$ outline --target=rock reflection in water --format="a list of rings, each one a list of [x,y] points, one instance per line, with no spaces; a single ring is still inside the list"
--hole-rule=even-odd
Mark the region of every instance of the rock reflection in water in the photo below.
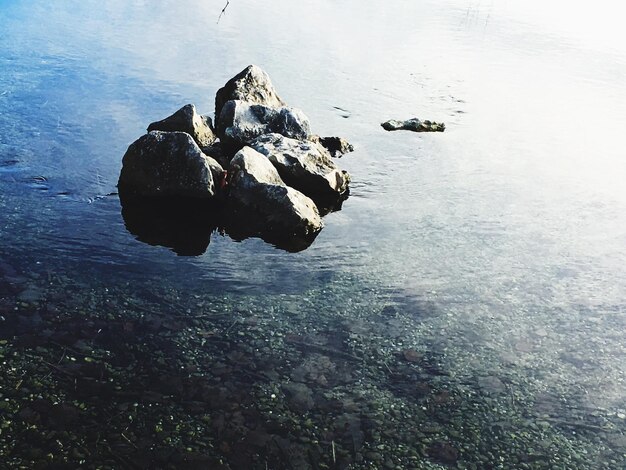
[[[167,247],[180,256],[199,256],[207,251],[213,233],[227,235],[235,241],[242,241],[248,238],[259,238],[280,249],[295,253],[306,249],[313,243],[317,233],[307,237],[288,234],[276,231],[254,212],[231,204],[220,206],[213,202],[191,199],[176,198],[160,199],[131,196],[120,193],[120,199],[122,216],[127,230],[138,240],[150,245]],[[341,202],[327,211],[340,210]]]

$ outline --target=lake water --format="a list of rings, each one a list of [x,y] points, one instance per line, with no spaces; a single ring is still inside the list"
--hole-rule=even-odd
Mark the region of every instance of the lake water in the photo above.
[[[232,0],[218,24],[222,1],[0,2],[0,468],[440,469],[621,469],[626,467],[626,167],[622,142],[626,123],[626,40],[622,7],[614,2],[469,0],[372,2],[342,1],[259,2]],[[292,254],[252,237],[239,242],[216,232],[201,256],[179,256],[166,246],[144,243],[126,229],[115,187],[123,153],[148,125],[190,102],[212,114],[215,91],[251,62],[267,70],[282,98],[307,113],[316,134],[345,136],[357,149],[337,162],[352,174],[351,195],[341,210],[325,217],[326,226],[309,249]],[[380,122],[413,117],[446,122],[444,134],[385,133]]]

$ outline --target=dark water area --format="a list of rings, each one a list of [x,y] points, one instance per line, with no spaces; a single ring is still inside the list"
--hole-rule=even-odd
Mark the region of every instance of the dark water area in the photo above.
[[[271,6],[235,0],[217,24],[223,2],[24,2],[0,1],[0,468],[401,469],[621,469],[626,467],[626,192],[622,137],[626,122],[626,49],[619,7],[610,2],[429,2],[273,2]],[[310,116],[314,133],[345,136],[357,149],[337,162],[352,174],[351,195],[340,210],[324,216],[325,228],[309,245],[288,246],[253,236],[218,217],[203,217],[120,202],[116,187],[124,151],[149,124],[192,102],[202,114],[213,112],[215,90],[251,62],[267,70],[282,98]],[[415,117],[446,123],[446,132],[437,134],[387,133],[379,126],[382,121]]]

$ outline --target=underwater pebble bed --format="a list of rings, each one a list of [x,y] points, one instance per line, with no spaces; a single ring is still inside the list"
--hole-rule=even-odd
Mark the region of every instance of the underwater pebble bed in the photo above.
[[[626,446],[624,410],[597,408],[587,415],[566,378],[546,389],[540,377],[534,379],[526,370],[542,365],[541,343],[550,340],[546,331],[538,331],[532,341],[514,343],[506,362],[494,350],[473,348],[465,336],[454,338],[453,317],[442,314],[430,303],[416,304],[364,286],[355,296],[352,279],[339,279],[327,288],[296,295],[255,295],[231,294],[222,296],[135,283],[105,284],[53,275],[31,279],[13,269],[13,278],[3,279],[3,299],[1,303],[0,452],[7,468],[221,468],[464,469],[505,468],[593,469],[601,460],[607,468],[624,468]],[[566,356],[561,367],[572,367],[577,359]]]

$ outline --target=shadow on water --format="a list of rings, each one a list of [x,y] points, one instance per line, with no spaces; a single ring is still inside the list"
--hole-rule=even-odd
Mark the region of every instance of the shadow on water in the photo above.
[[[350,196],[350,190],[349,188],[338,197],[336,195],[328,196],[321,196],[317,195],[312,197],[319,211],[321,216],[325,216],[329,214],[334,212],[338,212],[342,210],[343,204]]]
[[[213,202],[200,201],[192,199],[158,199],[129,196],[122,193],[120,199],[122,216],[127,230],[140,241],[150,245],[167,247],[180,256],[199,256],[207,251],[213,234],[227,235],[235,241],[242,241],[250,237],[260,238],[266,242],[282,250],[293,253],[305,250],[312,244],[317,235],[306,236],[296,236],[280,232],[271,228],[255,213],[240,207],[223,206]]]

